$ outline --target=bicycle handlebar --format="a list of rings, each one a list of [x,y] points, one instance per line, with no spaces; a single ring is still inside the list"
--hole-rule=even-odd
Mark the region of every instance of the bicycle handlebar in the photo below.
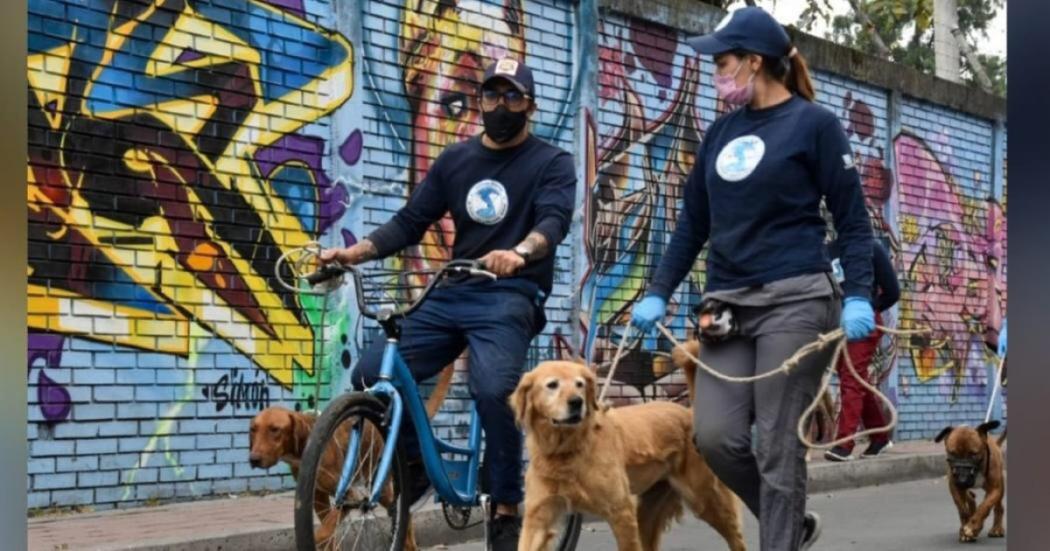
[[[399,310],[393,310],[385,308],[378,311],[370,310],[364,296],[363,276],[360,270],[354,266],[338,264],[328,264],[303,278],[311,285],[317,285],[346,273],[350,273],[354,277],[358,306],[363,316],[371,319],[382,320],[397,317],[404,317],[415,311],[422,303],[440,280],[452,273],[465,273],[475,276],[481,276],[496,280],[499,276],[486,270],[481,262],[476,260],[452,260],[439,269],[433,276],[418,298],[407,307]]]

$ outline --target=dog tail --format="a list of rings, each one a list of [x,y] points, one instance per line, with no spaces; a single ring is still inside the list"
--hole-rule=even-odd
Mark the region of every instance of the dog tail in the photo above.
[[[450,387],[454,373],[455,363],[453,362],[448,365],[439,373],[439,377],[434,389],[428,398],[426,404],[426,410],[428,418],[433,418],[442,405]]]

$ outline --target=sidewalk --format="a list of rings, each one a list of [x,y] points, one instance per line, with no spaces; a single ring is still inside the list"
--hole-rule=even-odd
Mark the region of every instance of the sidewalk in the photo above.
[[[245,550],[260,551],[294,550],[292,494],[285,493],[261,497],[235,497],[124,510],[34,518],[29,520],[28,534],[30,551],[74,550],[227,551]],[[943,445],[927,441],[899,442],[880,458],[831,464],[822,458],[822,452],[813,451],[809,471],[810,493],[823,493],[852,488],[939,477],[945,472]],[[453,544],[481,537],[481,527],[459,532],[447,527],[440,508],[428,503],[413,514],[418,543],[423,547],[444,544]]]

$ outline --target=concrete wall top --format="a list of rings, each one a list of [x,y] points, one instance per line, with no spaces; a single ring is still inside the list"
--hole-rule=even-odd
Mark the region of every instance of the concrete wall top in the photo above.
[[[891,62],[802,32],[792,27],[788,31],[812,68],[842,75],[887,89],[898,91],[904,95],[948,107],[994,121],[1006,120],[1006,98],[985,92],[979,88],[956,83],[925,74],[913,68]],[[688,33],[703,34],[714,28],[726,12],[713,6],[694,0],[599,0],[601,9],[614,11],[681,30]]]

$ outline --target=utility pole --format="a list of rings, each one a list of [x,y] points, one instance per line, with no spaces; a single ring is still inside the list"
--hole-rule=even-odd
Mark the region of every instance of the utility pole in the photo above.
[[[934,37],[935,73],[937,77],[956,82],[961,81],[960,68],[960,51],[958,43],[952,31],[958,27],[957,0],[933,0],[934,8]]]

